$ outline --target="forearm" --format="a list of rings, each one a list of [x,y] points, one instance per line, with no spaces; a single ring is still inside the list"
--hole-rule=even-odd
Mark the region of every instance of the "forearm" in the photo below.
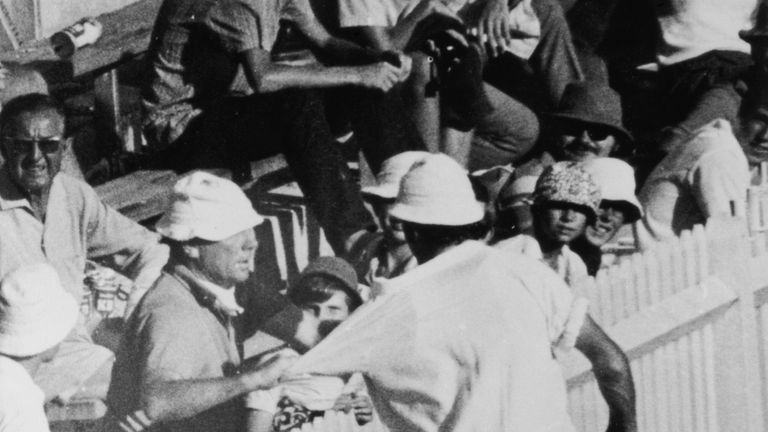
[[[633,382],[628,362],[624,356],[626,368],[615,369],[610,367],[610,365],[593,364],[593,371],[596,377],[600,391],[609,408],[609,422],[608,431],[625,432],[633,432],[637,430],[635,406],[635,392]]]
[[[272,65],[261,77],[255,89],[259,93],[269,93],[291,88],[325,88],[360,84],[361,79],[359,71],[353,66],[325,67],[320,65],[298,66]]]
[[[221,404],[252,390],[240,376],[228,378],[202,379],[159,382],[148,384],[143,393],[141,408],[153,423],[189,418],[213,407]]]
[[[636,432],[637,428],[635,404],[635,391],[628,359],[619,346],[603,332],[591,317],[587,316],[576,341],[576,348],[584,354],[590,362],[601,392],[610,410],[609,426],[608,431]]]

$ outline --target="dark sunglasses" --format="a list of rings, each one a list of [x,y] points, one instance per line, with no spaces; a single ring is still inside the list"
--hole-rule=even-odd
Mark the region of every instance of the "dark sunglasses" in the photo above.
[[[609,129],[576,123],[567,123],[559,126],[559,130],[562,134],[572,136],[580,136],[586,131],[590,139],[594,141],[602,141],[614,134]]]
[[[30,153],[36,142],[41,152],[48,154],[56,153],[60,149],[63,138],[54,138],[32,139],[23,138],[5,137],[4,140],[7,144],[11,152],[17,154],[23,154]]]

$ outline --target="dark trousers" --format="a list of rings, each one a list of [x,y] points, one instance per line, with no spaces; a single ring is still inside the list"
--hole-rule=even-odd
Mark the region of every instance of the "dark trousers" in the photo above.
[[[182,136],[168,149],[157,155],[156,164],[182,172],[193,169],[223,167],[238,170],[250,161],[282,153],[303,193],[309,207],[323,228],[330,245],[338,252],[342,252],[345,239],[351,234],[373,224],[372,218],[363,205],[358,185],[354,182],[338,145],[330,132],[320,97],[316,92],[304,90],[288,90],[279,92],[242,97],[225,97],[203,108],[203,113],[192,121]],[[376,159],[388,157],[386,149],[375,149]]]

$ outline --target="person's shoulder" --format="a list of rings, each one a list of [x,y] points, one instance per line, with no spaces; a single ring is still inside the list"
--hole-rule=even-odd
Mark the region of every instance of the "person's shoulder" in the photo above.
[[[194,313],[201,307],[191,293],[177,278],[164,271],[153,286],[144,296],[134,312],[135,318],[143,321],[162,322],[168,321],[177,323],[182,326],[194,320]]]

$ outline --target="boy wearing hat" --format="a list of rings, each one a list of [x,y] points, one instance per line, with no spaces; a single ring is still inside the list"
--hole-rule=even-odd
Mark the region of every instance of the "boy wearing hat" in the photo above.
[[[326,410],[353,410],[358,421],[361,425],[371,421],[372,409],[369,398],[365,395],[364,385],[356,374],[348,385],[339,377],[304,376],[293,376],[283,379],[279,385],[271,389],[252,392],[246,398],[245,403],[248,410],[248,432],[264,432],[298,430],[302,424],[311,423],[314,418],[323,416]],[[321,339],[326,336],[369,298],[368,287],[357,284],[357,275],[350,264],[338,257],[321,257],[308,265],[287,292],[292,302],[301,309],[313,326],[317,338]],[[362,387],[363,394],[358,394]]]
[[[342,323],[339,328],[301,358],[292,368],[291,372],[339,375],[359,371],[365,375],[377,413],[389,430],[494,431],[574,431],[568,416],[564,380],[550,348],[553,341],[568,337],[565,322],[570,315],[574,299],[567,286],[542,263],[518,254],[506,254],[475,240],[483,236],[484,205],[477,201],[465,171],[446,155],[432,155],[417,163],[403,179],[391,214],[403,220],[406,237],[420,265],[400,277],[381,282],[386,293]],[[634,393],[626,357],[588,317],[574,338],[577,346],[590,358],[611,411],[611,423],[620,430],[635,431]]]
[[[583,259],[587,267],[588,275],[595,276],[600,267],[602,260],[602,254],[601,247],[613,239],[623,225],[633,223],[640,219],[643,213],[642,208],[635,194],[635,174],[633,168],[624,161],[614,158],[601,158],[587,160],[582,166],[588,172],[599,187],[602,197],[595,221],[586,228],[584,235],[580,236],[570,244],[571,249]]]
[[[155,228],[170,243],[171,257],[160,278],[139,305],[127,324],[115,364],[107,401],[112,417],[125,430],[141,430],[152,426],[154,431],[235,431],[242,425],[244,411],[238,397],[254,390],[270,388],[296,355],[283,350],[262,365],[241,365],[240,337],[237,316],[244,312],[235,297],[235,287],[248,279],[252,270],[257,243],[253,228],[263,220],[239,187],[231,181],[203,172],[193,172],[179,180],[174,187],[172,203]]]
[[[63,289],[56,271],[48,264],[36,264],[20,268],[7,274],[0,283],[0,384],[0,430],[7,432],[49,432],[49,426],[43,409],[44,397],[43,392],[31,378],[43,363],[52,359],[60,343],[74,326],[78,315],[78,306],[72,297]]]
[[[419,151],[408,151],[395,155],[385,161],[376,179],[376,184],[362,188],[363,197],[370,204],[377,219],[380,231],[365,234],[359,238],[351,248],[347,258],[353,265],[359,277],[359,282],[372,286],[375,279],[396,277],[415,267],[417,263],[409,248],[399,220],[390,216],[389,211],[395,201],[401,179],[415,163],[428,156],[429,152]]]
[[[574,240],[584,234],[587,226],[595,221],[600,201],[600,190],[591,177],[580,165],[574,162],[558,162],[546,169],[536,183],[531,210],[533,221],[533,236],[522,234],[500,242],[495,245],[499,249],[523,254],[545,262],[570,285],[579,279],[587,276],[587,269],[582,259],[567,246]]]

